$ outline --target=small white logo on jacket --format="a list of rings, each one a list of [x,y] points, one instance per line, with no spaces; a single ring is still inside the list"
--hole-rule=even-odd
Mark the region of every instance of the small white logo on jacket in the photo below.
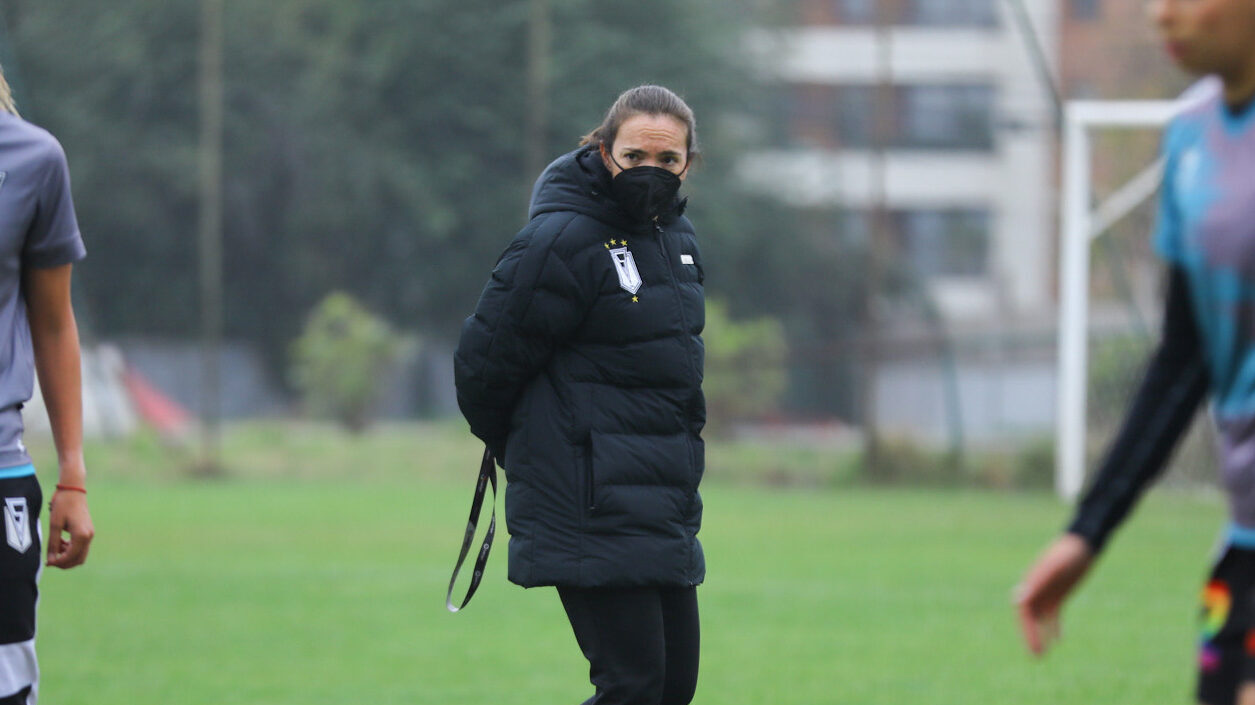
[[[27,502],[25,496],[15,498],[5,498],[4,515],[4,525],[6,538],[9,545],[20,553],[24,553],[32,544]]]
[[[636,294],[642,286],[643,282],[633,256],[626,246],[626,240],[621,241],[611,240],[607,247],[616,268],[621,288],[632,294]],[[623,246],[611,248],[620,241]]]

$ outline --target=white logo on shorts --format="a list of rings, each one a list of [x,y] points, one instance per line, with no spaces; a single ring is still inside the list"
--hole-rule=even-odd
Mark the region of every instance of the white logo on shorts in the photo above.
[[[20,553],[26,552],[32,544],[27,502],[26,498],[21,497],[4,499],[4,523],[5,533],[8,544]]]

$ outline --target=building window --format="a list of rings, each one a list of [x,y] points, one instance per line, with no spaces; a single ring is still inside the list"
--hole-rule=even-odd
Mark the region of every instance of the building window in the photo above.
[[[876,0],[833,0],[835,15],[839,23],[854,25],[871,25],[877,23],[877,5]]]
[[[948,27],[992,27],[998,24],[997,0],[800,0],[797,17],[805,24],[831,24],[861,26],[871,26],[883,21],[893,25]],[[1099,0],[1087,0],[1095,4]],[[882,11],[885,17],[878,16]]]
[[[839,213],[837,220],[837,233],[842,245],[859,248],[864,248],[871,242],[874,220],[870,212],[862,210],[844,210]]]
[[[1101,0],[1071,0],[1069,4],[1071,16],[1075,21],[1091,21],[1098,20],[1101,15]]]
[[[837,91],[835,128],[839,145],[849,148],[865,148],[871,146],[875,139],[876,87],[871,85],[841,85]]]
[[[891,87],[888,93],[883,136],[889,149],[908,149],[991,150],[994,145],[994,88],[985,84],[928,84]],[[873,147],[877,138],[877,86],[870,84],[785,84],[776,95],[776,99],[762,111],[772,143],[784,147],[806,147],[822,149],[867,149]]]
[[[902,147],[926,149],[972,149],[987,150],[993,147],[993,125],[994,91],[990,85],[910,85],[899,89],[897,111],[901,128],[897,144]]]
[[[959,27],[963,26],[990,27],[997,25],[997,10],[995,4],[996,0],[910,0],[906,3],[903,21],[905,24],[942,27]]]
[[[835,147],[839,132],[833,127],[837,122],[837,100],[838,90],[835,86],[815,84],[799,84],[790,86],[788,98],[784,103],[785,112],[784,122],[787,126],[784,144],[788,146],[795,146],[827,149]]]
[[[885,235],[893,245],[890,256],[910,274],[926,278],[986,278],[990,272],[989,254],[991,237],[989,211],[979,208],[944,208],[940,209],[893,209],[887,215]],[[876,223],[874,213],[866,209],[849,209],[836,214],[834,234],[843,246],[861,248],[867,246],[875,235]]]
[[[895,212],[891,217],[901,256],[914,272],[926,277],[983,277],[989,273],[989,213],[979,209],[951,209],[947,210],[912,210]]]
[[[823,25],[839,23],[838,11],[833,0],[794,0],[793,13],[796,21],[804,25]]]

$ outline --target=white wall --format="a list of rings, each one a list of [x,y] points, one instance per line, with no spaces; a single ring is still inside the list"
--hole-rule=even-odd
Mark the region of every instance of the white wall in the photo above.
[[[960,424],[965,443],[985,443],[1050,434],[1053,430],[1056,401],[1055,386],[1057,371],[1054,362],[1048,359],[1033,361],[960,361],[953,370],[945,367],[939,359],[925,362],[905,361],[885,363],[878,371],[875,387],[879,430],[887,436],[905,436],[941,444],[949,439],[952,422]],[[953,409],[948,399],[950,383],[954,385],[958,403]]]

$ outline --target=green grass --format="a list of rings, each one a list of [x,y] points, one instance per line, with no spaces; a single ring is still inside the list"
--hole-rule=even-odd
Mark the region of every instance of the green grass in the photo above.
[[[227,479],[184,479],[181,457],[147,438],[89,448],[93,513],[99,536],[86,567],[45,573],[41,609],[42,702],[59,705],[128,703],[201,704],[429,703],[435,705],[578,703],[590,694],[586,669],[552,589],[523,590],[505,582],[504,537],[477,598],[464,613],[449,615],[442,599],[468,506],[478,453],[455,426],[391,427],[357,439],[323,427],[272,424],[232,429],[226,440]],[[1158,493],[1119,537],[1066,615],[1065,639],[1043,663],[1027,658],[1015,632],[1009,593],[1025,567],[1066,518],[1067,509],[1047,495],[878,489],[760,489],[722,481],[712,461],[703,539],[710,569],[699,595],[703,617],[703,663],[696,702],[723,705],[874,703],[1128,703],[1191,702],[1195,599],[1223,509],[1217,497]]]

